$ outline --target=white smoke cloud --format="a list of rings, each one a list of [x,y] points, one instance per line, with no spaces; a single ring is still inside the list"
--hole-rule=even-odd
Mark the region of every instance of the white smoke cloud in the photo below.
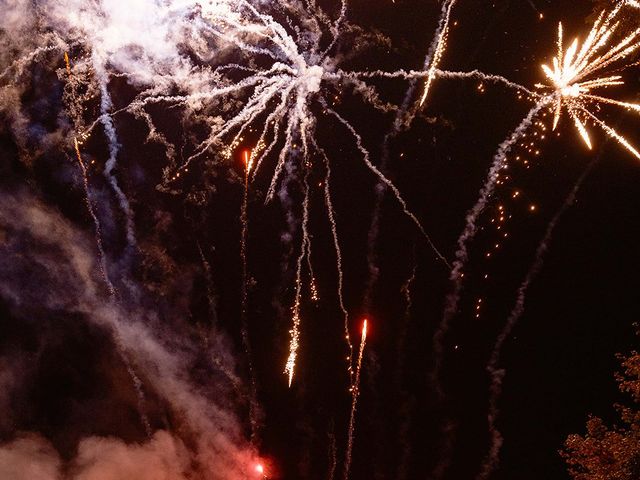
[[[16,480],[57,480],[61,478],[60,470],[62,463],[57,452],[47,440],[35,434],[24,434],[14,440],[0,447],[0,478]]]
[[[0,446],[0,478],[15,480],[109,480],[133,479],[140,480],[186,480],[190,467],[191,457],[183,443],[165,431],[157,431],[147,442],[140,444],[128,444],[119,439],[113,438],[91,437],[82,440],[78,446],[78,453],[72,461],[65,464],[51,443],[42,436],[31,433],[22,435],[10,442]]]
[[[213,332],[208,354],[215,357],[218,366],[211,366],[210,376],[196,378],[190,373],[202,347],[192,342],[188,327],[178,321],[175,325],[159,324],[156,313],[135,305],[121,306],[104,294],[91,240],[53,209],[45,206],[30,194],[0,194],[3,207],[0,212],[0,255],[3,259],[3,270],[0,274],[0,297],[16,312],[61,312],[83,318],[92,325],[112,334],[143,380],[145,390],[158,397],[172,418],[170,423],[180,435],[159,429],[144,443],[125,443],[122,439],[90,436],[78,442],[76,455],[69,461],[64,461],[48,441],[35,433],[21,435],[0,447],[0,478],[20,480],[54,480],[71,478],[75,480],[112,480],[127,478],[146,480],[179,480],[185,478],[213,480],[242,479],[251,469],[256,457],[243,435],[243,425],[236,415],[239,400],[231,393],[232,387],[224,382],[225,371],[234,371],[232,357],[219,333]],[[0,355],[4,369],[0,382],[10,393],[18,384],[19,367]],[[73,473],[70,478],[61,473],[68,471]],[[3,407],[10,403],[0,398]],[[40,342],[47,341],[44,332]]]

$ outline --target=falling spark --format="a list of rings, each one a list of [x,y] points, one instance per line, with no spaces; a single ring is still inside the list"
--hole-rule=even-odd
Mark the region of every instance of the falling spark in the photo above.
[[[358,396],[359,398],[360,378],[363,357],[366,344],[367,332],[367,319],[364,319],[362,329],[360,346],[355,375],[355,380],[351,387],[352,401],[348,430],[347,443],[347,447],[345,455],[344,476],[343,475],[344,480],[348,480],[350,472],[352,454],[355,432],[355,418]]]
[[[246,179],[245,183],[248,183],[248,178],[253,166],[253,162],[254,158],[252,154],[247,150],[245,150],[243,154],[244,158],[245,168],[245,173],[246,171],[245,178]]]
[[[630,57],[640,46],[640,28],[633,31],[613,46],[608,46],[620,23],[614,21],[621,7],[619,6],[606,16],[603,11],[593,25],[584,43],[580,44],[577,37],[564,51],[562,22],[559,24],[556,56],[552,60],[552,67],[542,64],[542,69],[551,85],[538,85],[539,88],[553,88],[554,106],[553,131],[558,125],[564,109],[568,113],[587,148],[592,149],[592,141],[586,124],[589,120],[598,126],[611,138],[615,140],[640,160],[640,153],[622,136],[595,115],[592,107],[602,105],[613,105],[640,113],[640,104],[624,102],[594,94],[594,90],[624,85],[621,75],[607,74],[605,69]]]

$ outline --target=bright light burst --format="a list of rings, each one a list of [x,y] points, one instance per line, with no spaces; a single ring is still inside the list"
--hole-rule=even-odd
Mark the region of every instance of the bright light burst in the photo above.
[[[118,143],[112,118],[123,113],[132,114],[146,122],[150,131],[149,138],[166,147],[167,162],[160,189],[169,192],[180,192],[185,178],[212,166],[226,163],[250,143],[250,153],[244,153],[246,190],[252,182],[259,180],[261,172],[272,168],[265,196],[266,203],[287,196],[287,185],[294,176],[303,189],[301,228],[302,235],[297,258],[295,294],[291,310],[290,348],[284,371],[290,385],[293,381],[300,342],[302,296],[308,288],[313,298],[319,297],[311,265],[311,237],[308,232],[310,200],[308,176],[313,169],[327,169],[325,152],[318,144],[317,125],[320,112],[353,140],[354,146],[361,155],[364,167],[388,187],[404,211],[434,248],[419,220],[409,210],[399,191],[370,160],[370,155],[355,127],[333,107],[340,96],[351,93],[373,108],[386,113],[394,111],[394,106],[381,100],[375,88],[352,72],[341,70],[340,65],[364,48],[385,40],[378,34],[368,34],[347,21],[347,1],[343,0],[333,17],[313,1],[291,0],[272,7],[266,3],[243,0],[218,0],[204,4],[198,1],[175,0],[162,7],[160,16],[188,32],[188,39],[175,44],[188,53],[178,65],[146,72],[124,72],[131,80],[140,82],[147,88],[126,106],[114,111],[109,102],[105,102],[99,119],[82,131],[86,133],[102,125],[108,131],[114,165]],[[182,121],[192,132],[183,148],[173,144],[155,123],[154,113],[160,107],[182,115]],[[108,77],[123,74],[118,71],[111,71],[109,53],[101,52],[90,56],[104,97],[108,96]],[[353,383],[352,348],[348,326],[345,321],[345,336],[349,347],[348,372]],[[350,49],[345,53],[339,49],[341,37],[349,37]],[[285,209],[293,210],[292,204],[287,199]],[[180,160],[177,154],[180,150],[185,154]],[[338,251],[338,271],[342,267]],[[288,211],[288,218],[294,218],[294,212]],[[442,45],[435,56],[442,54]]]
[[[594,90],[623,85],[622,76],[605,73],[605,69],[609,68],[623,60],[627,60],[640,48],[640,28],[633,31],[612,47],[608,45],[620,24],[616,19],[620,6],[605,16],[604,12],[600,14],[583,44],[576,38],[565,52],[563,42],[563,26],[559,24],[558,32],[557,53],[552,62],[552,67],[542,64],[542,68],[554,91],[555,112],[553,122],[553,130],[558,124],[564,108],[573,121],[585,144],[591,149],[592,143],[586,124],[589,120],[604,130],[607,135],[616,140],[635,156],[640,159],[640,153],[622,136],[596,116],[592,107],[604,104],[613,105],[640,112],[640,104],[619,101],[593,93]],[[547,85],[536,85],[542,89]]]

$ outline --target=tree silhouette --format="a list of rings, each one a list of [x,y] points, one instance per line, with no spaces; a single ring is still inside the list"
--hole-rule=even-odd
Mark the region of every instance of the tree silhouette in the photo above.
[[[602,419],[595,417],[590,418],[587,423],[587,431],[584,436],[575,434],[568,436],[561,454],[567,463],[569,472],[574,480],[640,480],[640,353],[634,351],[628,356],[619,356],[623,371],[615,376],[621,391],[630,395],[633,400],[633,406],[629,407],[618,404],[614,405],[620,416],[621,426],[608,427]]]

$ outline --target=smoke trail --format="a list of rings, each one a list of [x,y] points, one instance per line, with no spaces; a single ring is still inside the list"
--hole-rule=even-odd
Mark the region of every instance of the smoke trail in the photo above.
[[[355,380],[352,386],[353,392],[348,430],[343,479],[348,480],[350,472],[353,446],[355,434],[355,419],[358,396],[359,396],[360,378],[364,350],[366,345],[367,329],[367,319],[365,319],[363,324],[361,341],[355,374]]]
[[[213,277],[210,264],[206,257],[199,241],[196,241],[197,245],[198,251],[203,267],[207,284],[207,297],[211,323],[214,328],[217,327],[218,321],[216,303],[216,293],[214,289]]]
[[[100,224],[94,210],[92,205],[87,175],[86,167],[83,162],[77,139],[74,138],[74,147],[77,159],[81,169],[85,194],[85,201],[86,205],[94,224],[95,232],[95,239],[98,251],[99,268],[102,276],[107,286],[110,296],[115,299],[116,292],[107,272],[106,258],[102,243]],[[146,401],[142,383],[135,371],[123,347],[120,339],[116,336],[116,343],[122,359],[131,378],[138,397],[138,409],[142,422],[149,437],[151,436],[151,427],[146,412]]]
[[[437,331],[434,335],[434,360],[433,377],[438,395],[442,398],[443,394],[439,380],[439,376],[442,360],[444,345],[444,338],[449,328],[449,324],[457,312],[464,278],[464,270],[468,257],[468,245],[476,235],[476,222],[493,193],[501,171],[507,167],[507,155],[511,149],[522,137],[533,122],[538,113],[550,103],[550,97],[543,97],[530,111],[508,138],[500,145],[494,157],[485,182],[479,193],[479,197],[472,209],[467,213],[465,227],[457,241],[457,250],[455,254],[455,260],[450,275],[450,280],[453,285],[453,290],[447,297],[443,316]]]
[[[259,409],[257,398],[257,385],[253,362],[251,343],[248,330],[248,284],[249,280],[247,260],[248,218],[248,209],[249,177],[251,165],[248,152],[245,152],[245,175],[240,219],[241,221],[241,239],[240,246],[241,268],[241,315],[240,317],[242,341],[246,356],[249,373],[250,384],[249,399],[249,412],[251,431],[251,442],[254,448],[257,448],[259,444],[259,430],[260,426]]]
[[[453,71],[435,69],[434,76],[446,79],[474,79],[505,86],[509,88],[536,98],[540,98],[539,94],[500,75],[488,74],[475,69],[467,72]],[[392,79],[399,78],[407,80],[415,80],[425,78],[430,72],[410,70],[409,71],[400,69],[392,72],[388,72],[381,70],[369,71],[341,72],[342,75],[349,78],[385,78]],[[404,112],[402,107],[397,114]]]
[[[324,51],[320,57],[324,59],[335,45],[339,37],[341,27],[344,22],[346,18],[347,8],[347,0],[341,0],[341,8],[338,17],[332,26],[331,25],[332,40],[328,47]]]
[[[120,148],[114,123],[112,118],[109,113],[113,106],[110,94],[108,88],[108,75],[104,67],[104,61],[94,52],[92,60],[95,74],[98,81],[101,94],[100,105],[100,120],[103,126],[105,134],[108,140],[109,157],[105,165],[104,174],[117,197],[121,209],[125,216],[125,223],[127,243],[130,249],[135,249],[136,245],[134,218],[133,212],[126,196],[120,187],[114,173],[116,167],[118,154]]]
[[[388,178],[384,176],[380,170],[371,163],[369,151],[363,146],[361,137],[350,123],[331,108],[327,107],[327,112],[339,120],[347,129],[355,139],[357,148],[361,152],[365,165],[391,190],[406,216],[410,218],[417,227],[439,259],[449,266],[448,262],[444,256],[439,251],[415,215],[411,213],[399,190]]]
[[[497,420],[500,414],[498,402],[502,392],[502,385],[506,370],[500,367],[500,358],[504,344],[518,322],[523,313],[528,289],[543,267],[545,254],[548,250],[555,228],[563,216],[574,203],[578,192],[586,178],[599,160],[600,156],[592,160],[580,176],[566,199],[549,224],[542,240],[536,250],[533,262],[517,292],[517,300],[507,320],[494,345],[486,370],[490,376],[488,420],[489,431],[491,438],[490,449],[475,480],[487,480],[498,465],[500,452],[503,442],[503,437],[497,426]]]
[[[331,180],[331,168],[329,160],[324,150],[316,144],[315,139],[312,138],[313,145],[322,156],[324,160],[325,166],[324,198],[331,230],[334,247],[336,255],[336,269],[338,277],[337,293],[340,308],[343,315],[345,339],[348,347],[348,354],[347,358],[348,366],[348,372],[350,380],[350,386],[353,386],[353,346],[350,338],[349,319],[349,314],[344,301],[344,273],[342,263],[342,256],[338,233],[336,219],[332,201],[330,184]]]
[[[35,48],[34,50],[14,61],[1,72],[0,73],[0,80],[8,76],[13,70],[13,80],[15,80],[24,73],[25,68],[33,62],[39,59],[39,57],[45,53],[62,50],[65,46],[62,40],[52,34],[52,39],[57,44],[48,46]]]
[[[457,242],[458,247],[450,276],[453,288],[445,300],[445,306],[442,318],[433,338],[433,365],[430,376],[431,380],[438,402],[442,404],[445,397],[440,377],[444,354],[444,341],[452,320],[457,313],[464,277],[464,270],[468,257],[468,244],[475,238],[477,220],[493,194],[501,170],[507,167],[507,160],[506,156],[521,138],[532,124],[535,118],[542,109],[549,105],[552,97],[543,97],[529,112],[508,138],[500,144],[495,155],[486,180],[480,191],[478,200],[474,206],[467,214],[465,227]],[[458,426],[448,419],[443,422],[442,434],[443,438],[442,452],[438,463],[432,472],[430,478],[437,479],[442,478],[452,459],[452,451]]]
[[[527,2],[538,15],[541,15],[541,13],[537,8],[535,4],[534,5],[533,0],[527,0]]]

